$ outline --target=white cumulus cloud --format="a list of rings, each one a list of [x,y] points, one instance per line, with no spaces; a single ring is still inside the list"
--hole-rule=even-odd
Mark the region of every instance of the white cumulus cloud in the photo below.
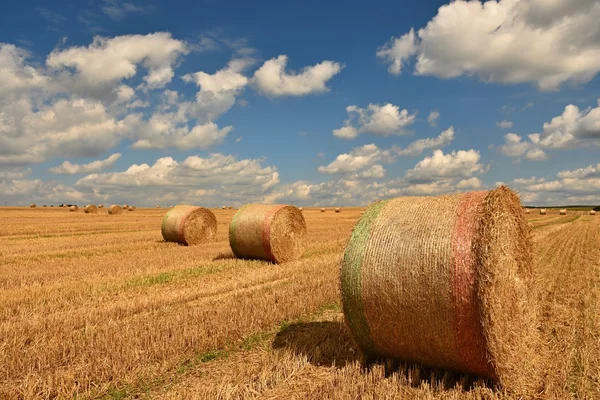
[[[353,139],[362,133],[370,133],[381,136],[403,135],[406,134],[405,128],[413,123],[416,118],[416,114],[411,114],[405,109],[401,110],[398,106],[388,103],[383,105],[374,104],[370,104],[365,108],[361,108],[355,105],[350,105],[346,109],[350,117],[344,123],[344,127],[337,129],[333,131],[334,136],[345,139]]]
[[[480,162],[480,155],[478,151],[472,149],[465,151],[454,151],[445,155],[442,150],[434,150],[432,157],[426,157],[415,165],[415,167],[407,171],[406,178],[411,182],[431,182],[441,178],[466,178],[470,177],[474,174],[483,172],[485,168]]]
[[[116,153],[103,160],[97,160],[89,163],[83,164],[78,164],[72,163],[68,161],[64,161],[60,166],[51,168],[48,170],[56,174],[71,175],[94,172],[97,172],[109,167],[113,166],[116,162],[121,156],[121,153]]]

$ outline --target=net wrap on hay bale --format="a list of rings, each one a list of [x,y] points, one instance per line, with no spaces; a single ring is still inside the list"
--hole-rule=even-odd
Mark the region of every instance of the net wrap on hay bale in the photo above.
[[[87,214],[97,214],[98,212],[98,208],[96,205],[90,204],[91,205],[86,205],[84,208],[84,212]]]
[[[108,210],[108,213],[111,215],[121,214],[123,210],[122,209],[119,205],[111,205]]]
[[[232,250],[238,258],[260,259],[278,263],[293,261],[299,259],[304,252],[307,232],[306,224],[301,211],[293,205],[275,205],[249,204],[240,208],[231,221],[229,229],[229,239]]]
[[[375,203],[369,207],[355,226],[341,261],[340,276],[343,308],[347,323],[354,337],[368,356],[394,358],[494,379],[510,392],[531,393],[540,383],[540,361],[541,341],[537,330],[538,312],[533,286],[533,262],[531,232],[518,197],[509,189],[503,186],[490,192],[475,192],[437,197],[404,197]]]
[[[196,245],[213,241],[216,235],[217,229],[217,219],[212,211],[203,207],[187,205],[178,205],[167,212],[162,222],[161,229],[162,235],[165,241],[171,242],[175,242],[187,245]]]

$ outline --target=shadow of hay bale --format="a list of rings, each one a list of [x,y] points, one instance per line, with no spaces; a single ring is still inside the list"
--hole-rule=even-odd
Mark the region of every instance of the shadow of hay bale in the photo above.
[[[217,256],[213,258],[213,261],[223,260],[227,260],[238,259],[232,252],[228,252],[224,253],[221,253],[217,255]]]
[[[351,336],[345,325],[341,322],[333,321],[298,323],[290,325],[281,330],[276,336],[271,347],[275,349],[288,349],[292,351],[296,354],[305,356],[311,364],[318,366],[335,366],[339,368],[353,362],[362,360],[361,352]]]
[[[493,382],[469,375],[461,373],[426,367],[419,364],[383,358],[369,358],[364,355],[352,337],[346,325],[340,321],[325,321],[321,322],[298,323],[287,326],[277,334],[272,344],[272,349],[287,349],[299,356],[305,356],[310,363],[316,366],[341,368],[358,361],[366,373],[382,369],[385,376],[390,378],[395,374],[400,381],[416,389],[425,385],[440,391],[447,391],[459,388],[465,391],[470,391],[476,387],[483,388],[494,388]]]

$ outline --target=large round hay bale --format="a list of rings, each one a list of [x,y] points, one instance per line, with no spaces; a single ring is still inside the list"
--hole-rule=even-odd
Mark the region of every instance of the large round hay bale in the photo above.
[[[336,210],[335,211],[336,213],[340,213],[340,211],[341,211],[339,207],[334,209]]]
[[[88,205],[87,204],[84,208],[84,212],[87,214],[97,214],[98,212],[98,207],[92,204]]]
[[[421,363],[428,366],[463,372],[494,379],[510,392],[531,393],[540,382],[540,362],[541,342],[537,329],[538,314],[533,282],[533,260],[531,232],[517,195],[504,185],[492,191],[466,193],[437,197],[402,197],[372,204],[355,226],[341,262],[341,286],[343,309],[350,330],[366,354],[372,357],[386,357]]]
[[[588,213],[591,215],[596,215],[596,211],[594,210],[592,210]]]
[[[321,208],[320,211],[321,212],[325,212],[326,211],[325,208]]]
[[[540,209],[540,212],[539,210],[540,215],[546,215],[547,212],[546,209]]]
[[[297,260],[301,257],[304,252],[307,232],[306,224],[303,215],[296,207],[289,205],[275,205],[249,204],[240,208],[231,221],[229,229],[229,235],[230,245],[235,255],[240,258],[259,259],[280,263]]]
[[[114,215],[121,214],[123,210],[119,205],[111,205],[108,209],[108,214],[110,215]]]
[[[135,211],[136,209],[136,207],[132,205],[131,205],[129,206],[128,207],[128,211]]]
[[[32,204],[34,203],[30,204],[30,208],[36,208],[37,207],[36,204]]]
[[[69,211],[71,212],[75,212],[78,211],[78,206],[74,205],[73,205],[69,207]]]
[[[567,210],[565,209],[561,209],[559,212],[560,215],[567,215]]]
[[[169,211],[163,219],[161,229],[164,240],[170,242],[175,242],[187,245],[196,245],[213,241],[216,235],[217,227],[217,221],[214,213],[207,208],[188,205],[178,205]]]

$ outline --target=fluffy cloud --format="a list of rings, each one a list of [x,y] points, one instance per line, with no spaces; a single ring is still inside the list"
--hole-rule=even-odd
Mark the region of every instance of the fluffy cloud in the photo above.
[[[427,119],[428,123],[431,127],[435,127],[440,118],[440,114],[439,111],[435,110],[434,110],[430,112]]]
[[[409,182],[423,183],[432,182],[441,178],[466,178],[470,177],[474,174],[483,172],[485,168],[480,162],[480,155],[478,151],[472,149],[467,151],[454,151],[445,155],[442,150],[434,150],[432,157],[426,157],[415,165],[415,167],[407,171],[406,176]]]
[[[457,183],[456,187],[460,190],[474,190],[479,189],[483,187],[483,185],[480,179],[476,177],[472,177],[472,178],[462,180]]]
[[[524,156],[526,159],[538,161],[549,159],[547,155],[543,150],[536,148],[534,144],[523,140],[521,136],[513,133],[509,133],[505,135],[505,144],[500,147],[500,150],[506,157],[517,158]]]
[[[318,171],[323,174],[341,174],[356,173],[362,170],[365,174],[362,177],[374,177],[377,175],[382,175],[385,171],[382,166],[377,164],[381,162],[393,162],[394,159],[391,151],[379,149],[375,144],[368,144],[354,149],[349,153],[339,154],[334,161],[327,165],[318,167]],[[370,172],[365,171],[370,168]]]
[[[72,47],[65,49],[56,49],[47,58],[46,63],[49,68],[61,74],[67,83],[73,82],[73,90],[85,91],[92,94],[105,95],[107,88],[111,90],[121,80],[135,77],[139,64],[149,72],[143,77],[146,86],[152,89],[162,87],[171,81],[174,74],[173,67],[181,55],[188,53],[187,45],[182,41],[173,39],[170,33],[159,32],[146,35],[127,35],[108,38],[96,36],[91,45],[84,47]]]
[[[237,95],[238,97],[250,80],[241,73],[255,62],[253,59],[245,58],[247,59],[235,59],[229,62],[226,68],[220,70],[213,74],[208,74],[204,72],[199,72],[186,75],[182,78],[187,82],[195,82],[200,88],[196,96],[196,102],[191,108],[193,115],[204,120],[214,120],[229,110],[235,104]]]
[[[442,78],[453,78],[464,75],[477,76],[484,81],[514,84],[532,82],[541,90],[554,90],[566,82],[582,83],[591,80],[600,70],[600,32],[597,28],[597,22],[600,18],[600,2],[589,0],[578,1],[566,0],[530,0],[526,1],[504,0],[486,2],[457,0],[439,8],[437,15],[415,34],[413,30],[398,38],[393,38],[378,50],[377,55],[390,63],[389,71],[393,74],[399,74],[404,64],[412,57],[416,57],[415,73],[419,75],[430,75]]]
[[[513,124],[513,122],[512,121],[504,120],[497,123],[497,126],[504,129],[508,129],[512,128]]]
[[[426,149],[439,149],[444,147],[448,145],[453,141],[454,137],[454,129],[455,128],[451,127],[446,130],[442,132],[439,136],[435,138],[431,138],[421,139],[413,142],[403,149],[399,149],[395,152],[400,155],[404,155],[415,156],[420,154]]]
[[[106,168],[113,166],[116,162],[121,156],[120,152],[110,156],[104,160],[98,160],[85,164],[75,164],[68,161],[64,161],[60,166],[48,169],[55,174],[71,175],[94,172],[100,171]]]
[[[0,97],[6,96],[23,92],[32,89],[41,88],[46,84],[47,80],[46,76],[41,71],[26,63],[29,56],[28,52],[13,45],[0,42]]]
[[[143,164],[134,164],[125,171],[121,172],[98,174],[91,174],[79,180],[75,186],[79,191],[87,192],[93,189],[102,194],[109,194],[120,199],[144,198],[150,203],[191,201],[213,206],[220,205],[224,202],[238,205],[252,201],[260,201],[275,186],[279,183],[279,174],[276,167],[263,165],[264,159],[247,159],[239,160],[233,156],[216,153],[204,158],[197,156],[190,156],[180,163],[170,157],[159,158],[153,165]]]
[[[333,131],[334,136],[345,139],[353,139],[362,133],[371,133],[377,135],[384,136],[401,135],[406,134],[405,128],[413,123],[416,118],[416,114],[411,114],[405,109],[401,110],[398,106],[388,103],[384,105],[369,104],[367,108],[361,108],[355,105],[350,105],[346,109],[350,117],[344,123],[344,127],[337,129]]]
[[[259,92],[269,96],[300,96],[328,91],[327,82],[342,70],[342,65],[338,63],[330,61],[324,61],[313,66],[308,66],[298,73],[285,71],[288,59],[286,55],[281,55],[276,58],[271,59],[265,62],[255,73],[252,79],[252,83]]]

